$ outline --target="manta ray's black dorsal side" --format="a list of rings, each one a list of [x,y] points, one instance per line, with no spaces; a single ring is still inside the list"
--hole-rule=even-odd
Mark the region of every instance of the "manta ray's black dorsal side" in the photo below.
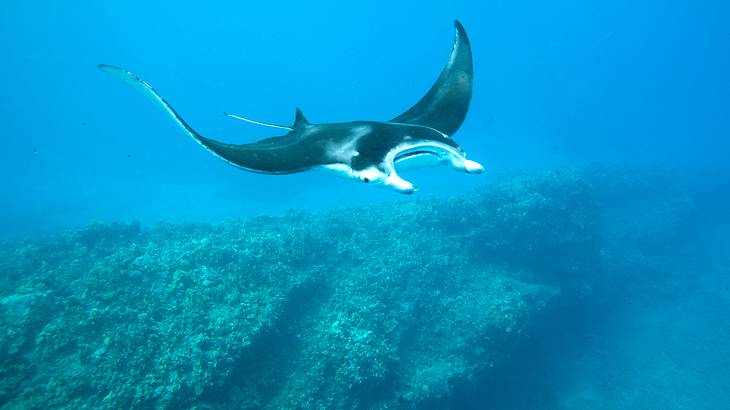
[[[459,128],[465,119],[468,109],[472,94],[473,73],[472,56],[470,43],[463,27],[459,21],[455,21],[456,34],[452,51],[449,61],[432,87],[420,101],[404,113],[389,122],[408,123],[432,127],[448,135],[453,135]]]

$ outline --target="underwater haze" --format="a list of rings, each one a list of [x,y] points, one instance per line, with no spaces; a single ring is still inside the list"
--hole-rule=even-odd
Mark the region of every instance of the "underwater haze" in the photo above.
[[[285,2],[272,4],[244,2],[189,3],[185,2],[78,2],[44,1],[42,5],[10,0],[2,4],[0,50],[5,58],[0,70],[4,98],[0,106],[5,142],[2,158],[3,237],[82,226],[92,220],[211,221],[297,209],[317,209],[393,200],[395,195],[324,174],[310,173],[276,177],[243,173],[203,151],[138,94],[96,69],[101,62],[127,68],[152,84],[199,133],[226,142],[243,143],[278,134],[278,130],[258,127],[224,117],[223,111],[269,122],[291,124],[298,106],[313,123],[393,118],[420,99],[438,75],[450,52],[454,19],[461,19],[473,44],[475,67],[474,95],[467,120],[455,137],[468,153],[487,167],[481,178],[433,169],[419,171],[411,178],[422,188],[420,195],[451,194],[479,184],[498,172],[604,161],[659,165],[684,173],[697,169],[727,171],[730,52],[727,23],[728,6],[725,2],[621,1],[603,4],[523,2],[366,2],[344,5],[338,2]]]
[[[252,2],[217,1],[31,2],[7,0],[0,4],[0,118],[3,122],[0,201],[0,408],[399,409],[724,409],[730,402],[730,76],[730,3],[721,1],[503,2],[484,1]],[[273,124],[293,125],[297,106],[313,124],[366,120],[385,121],[402,113],[425,96],[448,60],[454,39],[454,19],[464,25],[474,54],[474,88],[467,118],[453,138],[486,171],[476,176],[440,166],[401,172],[420,189],[410,196],[318,171],[273,176],[246,172],[212,156],[134,89],[96,68],[99,63],[124,67],[150,83],[202,136],[243,145],[283,132],[227,117],[225,112]]]

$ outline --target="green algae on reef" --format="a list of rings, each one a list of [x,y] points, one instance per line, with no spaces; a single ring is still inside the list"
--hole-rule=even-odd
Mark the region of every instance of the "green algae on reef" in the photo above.
[[[315,214],[298,213],[211,225],[159,225],[141,230],[138,224],[95,224],[85,230],[42,241],[0,246],[0,323],[0,402],[12,407],[122,408],[159,406],[221,408],[401,408],[427,403],[445,403],[454,387],[508,358],[513,343],[529,334],[531,324],[560,292],[585,292],[597,272],[599,253],[596,206],[591,189],[579,174],[567,171],[509,178],[468,195],[445,200],[425,200]]]

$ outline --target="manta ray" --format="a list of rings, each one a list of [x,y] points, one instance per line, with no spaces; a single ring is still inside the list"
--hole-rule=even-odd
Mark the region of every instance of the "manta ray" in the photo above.
[[[466,158],[466,152],[451,138],[465,120],[472,94],[473,72],[471,46],[463,26],[455,20],[456,33],[452,51],[448,62],[431,88],[423,98],[402,114],[388,121],[361,121],[315,124],[309,122],[300,109],[296,109],[295,120],[292,126],[271,124],[224,113],[231,117],[261,125],[288,130],[286,134],[246,144],[230,144],[205,137],[197,132],[146,82],[133,73],[118,67],[100,64],[99,69],[115,76],[132,86],[165,112],[193,139],[216,156],[243,170],[267,174],[290,174],[318,168],[333,171],[346,177],[406,194],[411,194],[418,188],[398,175],[396,168],[401,169],[427,165],[446,164],[457,170],[473,174],[481,173],[484,169],[479,163]]]

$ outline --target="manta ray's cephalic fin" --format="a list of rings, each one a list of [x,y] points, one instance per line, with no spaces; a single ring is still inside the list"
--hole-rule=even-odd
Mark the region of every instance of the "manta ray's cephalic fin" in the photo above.
[[[389,121],[397,123],[407,123],[428,126],[449,135],[453,135],[463,123],[467,113],[472,94],[473,72],[472,55],[470,43],[463,27],[459,21],[455,21],[456,34],[450,59],[438,78],[426,95],[417,103],[404,113]]]

